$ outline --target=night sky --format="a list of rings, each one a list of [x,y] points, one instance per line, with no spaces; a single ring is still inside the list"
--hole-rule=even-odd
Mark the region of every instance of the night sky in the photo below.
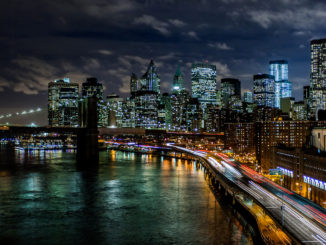
[[[63,77],[70,77],[73,82],[83,83],[89,75],[97,77],[105,86],[105,94],[116,93],[124,97],[128,96],[130,75],[132,71],[139,76],[143,74],[152,58],[158,67],[163,93],[170,90],[174,73],[179,62],[186,79],[185,84],[190,90],[190,63],[207,61],[217,66],[218,88],[222,77],[234,77],[242,80],[242,91],[252,88],[252,75],[258,73],[268,73],[268,61],[275,59],[285,59],[289,61],[289,78],[293,84],[293,93],[296,99],[302,99],[302,85],[309,85],[310,59],[309,43],[311,39],[326,37],[326,1],[313,0],[276,0],[272,1],[244,0],[144,0],[140,1],[122,0],[35,0],[31,1],[5,0],[0,2],[0,47],[1,51],[0,78],[0,113],[9,110],[34,108],[47,105],[47,84],[52,80]]]

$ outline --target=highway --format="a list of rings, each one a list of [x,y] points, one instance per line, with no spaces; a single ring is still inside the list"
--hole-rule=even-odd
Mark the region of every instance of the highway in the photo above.
[[[326,210],[314,204],[308,200],[280,186],[240,163],[233,160],[233,159],[222,153],[218,153],[216,154],[190,150],[182,147],[175,146],[168,144],[168,146],[181,150],[206,159],[207,161],[217,172],[225,177],[252,197],[266,209],[281,225],[299,241],[304,244],[326,244]]]

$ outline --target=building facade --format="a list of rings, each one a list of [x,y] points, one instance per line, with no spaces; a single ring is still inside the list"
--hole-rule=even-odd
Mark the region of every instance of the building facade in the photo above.
[[[107,127],[108,125],[108,112],[107,107],[104,101],[103,100],[103,84],[98,82],[97,78],[93,77],[89,77],[82,85],[82,100],[86,100],[88,98],[92,97],[96,97],[98,100],[97,112],[98,120],[98,126],[101,127]]]
[[[76,83],[70,83],[69,77],[64,79],[59,79],[49,83],[48,86],[48,122],[50,126],[58,126],[77,127],[79,124],[78,110],[79,96],[79,85]]]
[[[106,105],[108,112],[108,127],[114,128],[117,127],[122,127],[122,115],[123,111],[122,106],[124,100],[117,95],[115,94],[111,94],[107,96],[106,101]]]
[[[225,108],[231,108],[239,101],[241,101],[241,84],[239,80],[238,79],[230,78],[225,78],[221,79],[221,87],[222,107]]]
[[[216,67],[215,65],[205,64],[192,64],[191,72],[192,92],[192,97],[198,99],[200,103],[203,110],[205,109],[207,104],[216,104],[217,102],[217,98],[216,94],[217,90],[216,81]]]
[[[157,93],[160,94],[160,78],[157,71],[157,67],[155,65],[153,60],[151,60],[146,72],[145,73],[138,82],[137,90],[146,91],[152,91]]]
[[[288,79],[288,62],[285,60],[276,60],[274,61],[270,61],[269,64],[269,75],[270,75],[274,76],[275,82],[275,107],[280,108],[280,102],[281,98],[290,97],[292,96],[292,84]]]
[[[274,107],[275,107],[275,85],[274,76],[273,76],[266,74],[258,74],[253,76],[253,90],[254,92],[253,97],[254,103],[261,106]]]
[[[310,44],[311,60],[310,86],[310,101],[309,116],[316,118],[318,114],[318,110],[324,110],[326,109],[325,105],[326,101],[326,39],[320,39],[318,40],[312,40]]]
[[[131,95],[135,94],[137,91],[138,90],[139,90],[138,86],[139,86],[138,82],[138,78],[137,78],[136,74],[132,73],[130,80],[130,89]]]
[[[180,65],[178,65],[178,67],[173,79],[173,87],[172,91],[176,93],[184,90],[185,89],[184,84],[184,80],[180,67]]]
[[[272,148],[271,165],[274,168],[280,169],[282,174],[282,185],[289,189],[310,200],[325,208],[326,206],[326,169],[325,165],[326,161],[326,154],[323,152],[318,153],[317,149],[312,147],[313,148],[291,147],[277,146]]]
[[[158,97],[159,96],[157,92],[153,91],[137,91],[134,98],[133,99],[135,107],[135,127],[142,128],[157,128],[158,126],[158,108],[159,104]]]
[[[253,93],[249,91],[248,92],[244,92],[244,102],[249,103],[253,103]]]
[[[102,84],[98,82],[97,78],[91,77],[89,78],[87,78],[86,83],[85,81],[82,85],[82,98],[87,98],[92,97],[94,96],[98,98],[98,102],[99,101],[103,100],[103,86]]]

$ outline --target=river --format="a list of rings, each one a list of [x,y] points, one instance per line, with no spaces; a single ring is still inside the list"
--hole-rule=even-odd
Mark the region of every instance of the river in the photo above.
[[[222,194],[214,196],[205,178],[202,170],[196,168],[196,164],[192,161],[156,156],[115,151],[100,152],[100,162],[98,168],[81,172],[76,166],[75,154],[71,152],[54,151],[26,152],[0,147],[0,244],[162,244],[252,244],[251,236],[244,228],[234,214],[231,206],[224,199]]]

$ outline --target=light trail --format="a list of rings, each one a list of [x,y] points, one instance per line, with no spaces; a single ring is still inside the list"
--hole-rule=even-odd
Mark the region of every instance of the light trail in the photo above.
[[[220,162],[209,154],[204,154],[184,148],[170,145],[171,147],[175,147],[180,150],[205,158],[211,166],[215,169],[222,175],[231,181],[246,193],[254,198],[264,207],[269,210],[270,214],[281,223],[283,223],[287,230],[303,243],[322,244],[326,244],[326,214],[310,205],[309,201],[300,198],[292,192],[278,185],[238,162],[236,161],[230,160],[223,154],[214,154],[221,160]],[[225,168],[222,170],[221,165]]]

